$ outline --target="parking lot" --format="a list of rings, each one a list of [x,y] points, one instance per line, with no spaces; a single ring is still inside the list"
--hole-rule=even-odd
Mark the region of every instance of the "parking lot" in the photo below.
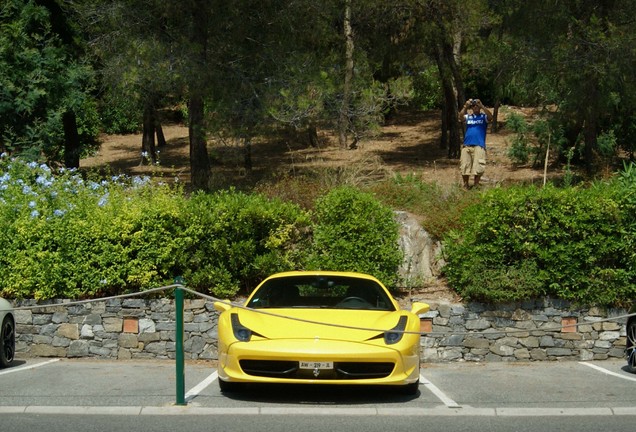
[[[481,416],[550,415],[620,416],[636,414],[636,375],[625,372],[623,361],[516,363],[452,363],[424,365],[421,371],[420,392],[414,396],[405,396],[384,387],[286,386],[258,386],[236,394],[223,394],[219,391],[214,364],[200,361],[186,364],[185,374],[186,406],[176,406],[176,365],[171,361],[117,361],[50,359],[17,360],[11,368],[0,370],[0,413],[40,413],[146,415],[169,414],[281,414],[398,415],[477,415]]]

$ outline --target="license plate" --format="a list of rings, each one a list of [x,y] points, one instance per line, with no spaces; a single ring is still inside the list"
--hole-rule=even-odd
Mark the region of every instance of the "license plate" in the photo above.
[[[315,369],[324,370],[329,369],[333,369],[333,362],[325,362],[305,361],[301,361],[299,365],[300,369],[310,369],[314,370]]]

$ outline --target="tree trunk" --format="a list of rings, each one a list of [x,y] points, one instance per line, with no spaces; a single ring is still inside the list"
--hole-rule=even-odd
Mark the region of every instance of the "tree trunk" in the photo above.
[[[65,166],[68,168],[79,168],[80,158],[80,144],[79,135],[77,127],[76,114],[72,111],[68,111],[63,114],[62,119],[65,139],[64,152],[64,156]]]
[[[245,137],[244,142],[244,150],[243,148],[244,156],[244,167],[246,171],[247,172],[251,172],[253,167],[252,158],[252,142],[250,137]]]
[[[441,130],[440,149],[446,149],[448,145],[448,139],[449,141],[448,134],[449,127],[448,116],[448,110],[445,103],[442,105],[441,116]]]
[[[456,88],[453,75],[450,65],[448,63],[449,57],[445,56],[442,47],[438,47],[436,51],[436,59],[439,72],[442,83],[442,87],[444,95],[444,106],[449,134],[448,145],[448,158],[459,158],[460,152],[460,136],[458,116],[458,103],[456,93]]]
[[[155,145],[155,125],[154,108],[149,105],[144,108],[143,121],[142,152],[140,164],[141,166],[145,160],[149,160],[154,165],[157,161],[157,157]]]
[[[208,16],[206,12],[209,7],[206,0],[196,0],[192,6],[192,25],[190,38],[193,46],[192,58],[190,60],[192,69],[189,78],[189,133],[191,180],[193,188],[205,190],[210,187],[210,161],[208,153],[204,120],[204,98],[206,82],[205,76],[207,61],[208,23]]]
[[[194,189],[201,189],[205,190],[209,188],[210,174],[210,163],[209,156],[207,152],[207,145],[204,126],[204,103],[202,97],[192,95],[189,101],[189,137],[190,151],[191,181]]]
[[[350,101],[351,97],[354,68],[354,62],[353,57],[354,47],[353,32],[351,24],[351,4],[352,0],[345,0],[344,34],[345,40],[345,72],[343,92],[343,96],[338,125],[339,133],[339,143],[342,148],[347,148],[347,130],[349,129],[350,117]]]
[[[319,140],[317,131],[317,127],[313,124],[311,124],[308,128],[307,132],[308,136],[309,144],[310,146],[315,148],[319,147]]]
[[[154,114],[155,120],[155,128],[157,140],[157,148],[161,148],[165,147],[166,143],[165,135],[164,135],[161,123],[161,120],[159,116],[157,111],[155,110]]]

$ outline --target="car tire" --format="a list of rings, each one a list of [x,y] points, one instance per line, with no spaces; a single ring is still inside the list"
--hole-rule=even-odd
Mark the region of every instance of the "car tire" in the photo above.
[[[627,367],[628,371],[632,373],[636,373],[636,319],[630,319],[627,324],[626,329],[626,349]]]
[[[8,367],[13,362],[15,353],[15,327],[13,319],[9,316],[5,316],[5,317],[0,328],[0,367]]]

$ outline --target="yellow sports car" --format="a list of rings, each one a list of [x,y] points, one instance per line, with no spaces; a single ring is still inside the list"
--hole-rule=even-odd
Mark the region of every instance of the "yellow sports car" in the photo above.
[[[358,273],[334,272],[288,272],[273,275],[264,280],[252,293],[241,308],[225,302],[215,302],[215,309],[221,312],[218,323],[219,383],[222,392],[237,390],[245,383],[289,383],[379,385],[399,386],[407,393],[413,394],[418,392],[420,356],[420,324],[418,314],[428,311],[429,307],[426,303],[414,303],[410,311],[401,310],[384,285],[374,277]]]

